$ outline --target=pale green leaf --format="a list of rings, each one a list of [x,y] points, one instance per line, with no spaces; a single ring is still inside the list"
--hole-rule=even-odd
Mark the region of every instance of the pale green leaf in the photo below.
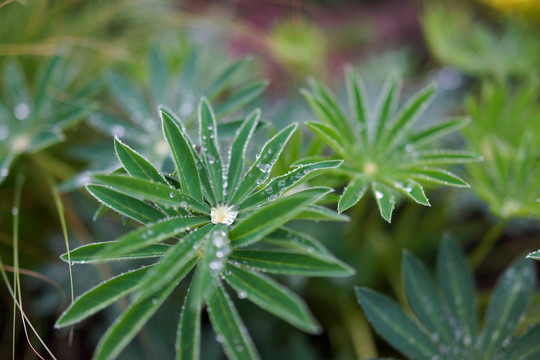
[[[176,360],[199,360],[200,356],[201,318],[201,307],[199,303],[194,302],[190,287],[186,296],[182,309],[180,320],[178,326],[176,345]]]
[[[267,86],[269,82],[265,81],[255,84],[249,85],[239,90],[230,96],[225,100],[217,105],[215,109],[215,113],[218,118],[221,118],[239,109],[243,106],[247,104],[261,95],[264,90]]]
[[[385,185],[381,183],[377,182],[372,182],[372,191],[379,208],[381,215],[386,221],[391,222],[391,218],[392,214],[395,204],[395,199],[394,195],[389,188]]]

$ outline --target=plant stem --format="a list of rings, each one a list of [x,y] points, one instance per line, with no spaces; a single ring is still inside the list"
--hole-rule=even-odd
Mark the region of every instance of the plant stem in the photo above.
[[[355,352],[358,359],[376,358],[378,356],[372,332],[365,318],[359,310],[359,306],[355,303],[344,308],[342,312],[342,317],[346,325]]]
[[[508,220],[499,220],[485,235],[474,249],[469,257],[469,263],[473,270],[477,268],[482,262],[489,253],[501,235],[508,224]]]

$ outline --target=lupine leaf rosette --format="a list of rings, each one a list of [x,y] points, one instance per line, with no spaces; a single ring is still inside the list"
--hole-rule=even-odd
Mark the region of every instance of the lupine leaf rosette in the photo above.
[[[297,125],[293,124],[280,131],[264,144],[254,160],[249,160],[246,154],[249,142],[260,118],[260,111],[252,111],[242,122],[224,160],[213,109],[204,97],[199,104],[199,140],[197,146],[186,133],[182,123],[168,109],[160,109],[164,134],[177,170],[173,175],[160,172],[142,156],[118,139],[115,140],[116,154],[123,168],[108,175],[95,175],[95,183],[87,186],[88,191],[104,205],[140,223],[140,227],[113,241],[82,246],[69,254],[73,263],[105,262],[132,259],[156,259],[153,264],[109,279],[79,297],[58,320],[57,327],[67,326],[80,321],[130,293],[135,293],[131,305],[111,326],[102,338],[94,355],[94,359],[112,359],[118,355],[180,282],[193,270],[193,275],[179,321],[177,341],[177,359],[198,359],[200,351],[201,311],[206,307],[218,339],[229,358],[251,359],[259,356],[224,284],[237,292],[239,298],[248,300],[308,333],[318,333],[321,329],[303,301],[294,293],[266,274],[314,276],[347,276],[355,273],[352,269],[331,255],[322,244],[308,235],[291,230],[284,226],[289,220],[301,218],[306,211],[318,213],[320,218],[335,219],[333,212],[314,204],[332,190],[325,187],[304,187],[298,192],[287,191],[304,181],[308,174],[338,167],[341,160],[326,160],[295,167],[285,174],[270,179],[272,168]],[[262,247],[256,247],[261,242],[267,243]]]
[[[367,106],[366,92],[361,79],[352,68],[346,68],[346,78],[350,110],[348,113],[343,110],[330,90],[314,79],[310,79],[310,90],[302,91],[308,103],[321,122],[311,122],[305,123],[322,142],[326,144],[337,157],[345,160],[344,165],[338,170],[350,180],[339,200],[338,210],[342,212],[355,205],[367,191],[372,193],[378,205],[382,217],[390,223],[397,197],[404,197],[426,206],[430,205],[422,185],[426,183],[459,187],[468,187],[467,183],[444,167],[448,165],[476,161],[480,158],[472,152],[444,149],[433,149],[430,145],[437,139],[466,125],[470,121],[466,118],[452,119],[435,123],[419,130],[414,127],[416,120],[435,92],[435,87],[431,85],[419,91],[398,110],[397,108],[401,81],[399,77],[390,75],[383,87],[375,111],[370,111]]]

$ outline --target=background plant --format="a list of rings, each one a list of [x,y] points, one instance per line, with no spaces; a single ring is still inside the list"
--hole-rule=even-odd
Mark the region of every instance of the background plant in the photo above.
[[[515,261],[502,275],[495,288],[486,313],[482,330],[477,331],[477,301],[475,293],[473,277],[463,254],[451,240],[444,240],[440,247],[437,262],[437,276],[438,286],[434,283],[427,269],[416,257],[405,251],[402,260],[403,281],[408,304],[412,310],[417,321],[413,320],[397,303],[385,296],[366,288],[357,288],[356,292],[359,302],[375,330],[388,342],[409,359],[531,359],[539,356],[540,352],[536,339],[540,331],[538,323],[519,336],[514,334],[530,300],[535,284],[535,275],[531,261],[521,258]]]
[[[369,187],[376,200],[382,217],[390,223],[397,196],[401,195],[407,197],[420,204],[430,206],[420,182],[424,182],[462,187],[469,187],[466,183],[456,175],[437,166],[447,164],[476,161],[478,157],[470,152],[454,150],[430,149],[429,144],[448,133],[459,129],[468,123],[468,119],[453,119],[434,124],[424,129],[413,131],[414,122],[435,91],[432,85],[417,93],[398,113],[396,110],[401,81],[395,76],[389,77],[379,97],[376,111],[369,111],[367,107],[368,102],[361,81],[352,69],[347,69],[347,79],[350,113],[348,118],[341,109],[332,93],[315,80],[311,80],[311,92],[304,91],[305,96],[313,111],[323,123],[309,122],[305,124],[339,157],[345,159],[345,164],[340,170],[349,182],[339,200],[338,209],[341,212],[356,204]]]

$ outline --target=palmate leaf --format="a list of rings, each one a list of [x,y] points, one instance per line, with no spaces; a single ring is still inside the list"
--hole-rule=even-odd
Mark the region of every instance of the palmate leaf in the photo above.
[[[407,316],[396,303],[384,296],[370,290],[357,288],[357,298],[373,326],[382,337],[409,359],[499,359],[503,360],[532,359],[540,353],[540,348],[532,338],[538,335],[538,324],[517,339],[512,339],[512,335],[524,313],[533,291],[535,279],[532,263],[526,259],[518,259],[501,276],[492,295],[481,332],[477,330],[476,300],[473,279],[463,254],[452,241],[445,239],[441,245],[437,262],[437,273],[438,287],[433,281],[424,265],[410,253],[404,252],[402,264],[405,290],[407,301],[416,318],[417,322]]]
[[[165,139],[173,154],[176,170],[174,174],[164,174],[148,160],[119,139],[115,139],[115,150],[123,168],[106,175],[94,175],[94,183],[86,187],[103,204],[129,218],[137,220],[142,225],[114,241],[82,246],[69,253],[73,263],[142,259],[154,260],[154,264],[132,283],[122,277],[106,282],[79,299],[59,322],[58,326],[74,323],[102,308],[128,292],[134,292],[133,304],[109,329],[102,339],[94,355],[95,359],[109,359],[117,356],[171,292],[181,278],[194,267],[195,269],[179,322],[177,338],[177,358],[197,359],[200,355],[201,312],[206,306],[213,327],[229,358],[257,358],[257,353],[234,306],[223,287],[225,281],[249,300],[302,330],[314,333],[321,331],[319,326],[299,297],[262,273],[314,276],[348,276],[354,274],[354,270],[334,257],[323,245],[308,235],[296,232],[283,226],[292,219],[347,220],[346,216],[340,215],[316,203],[332,190],[326,187],[306,187],[300,191],[287,192],[307,179],[340,165],[340,159],[307,162],[276,178],[269,179],[272,168],[297,126],[293,124],[280,131],[263,145],[259,154],[251,161],[245,151],[260,118],[260,111],[254,111],[244,118],[230,147],[228,164],[222,166],[219,130],[210,101],[202,99],[199,106],[200,144],[194,145],[179,119],[168,110],[160,109]],[[99,303],[92,305],[87,302],[92,296],[101,293]],[[262,249],[243,249],[263,242]]]
[[[355,205],[369,188],[377,203],[382,217],[390,223],[396,201],[401,197],[409,198],[420,204],[428,206],[429,202],[422,188],[422,183],[461,187],[469,187],[466,183],[456,175],[447,170],[433,167],[450,164],[478,161],[482,159],[474,153],[454,150],[441,150],[425,149],[429,145],[442,136],[459,129],[468,123],[467,119],[452,120],[440,122],[418,131],[413,127],[420,114],[435,94],[435,85],[430,85],[416,93],[401,109],[397,109],[401,80],[395,75],[389,76],[382,90],[375,111],[369,111],[362,81],[351,67],[347,67],[345,70],[350,112],[349,120],[332,93],[316,81],[310,81],[311,91],[302,91],[313,111],[320,119],[322,123],[310,122],[306,124],[315,134],[319,140],[325,144],[334,152],[336,157],[344,159],[343,173],[350,179],[338,203],[338,210],[342,212]]]
[[[0,93],[0,153],[0,184],[10,173],[10,167],[16,158],[23,154],[37,152],[61,142],[65,139],[63,131],[67,129],[94,111],[95,105],[91,100],[97,89],[94,83],[79,88],[75,87],[73,79],[76,72],[69,68],[71,64],[59,56],[54,56],[49,59],[37,70],[33,79],[27,79],[20,63],[12,58],[4,63],[3,72],[3,88]]]

